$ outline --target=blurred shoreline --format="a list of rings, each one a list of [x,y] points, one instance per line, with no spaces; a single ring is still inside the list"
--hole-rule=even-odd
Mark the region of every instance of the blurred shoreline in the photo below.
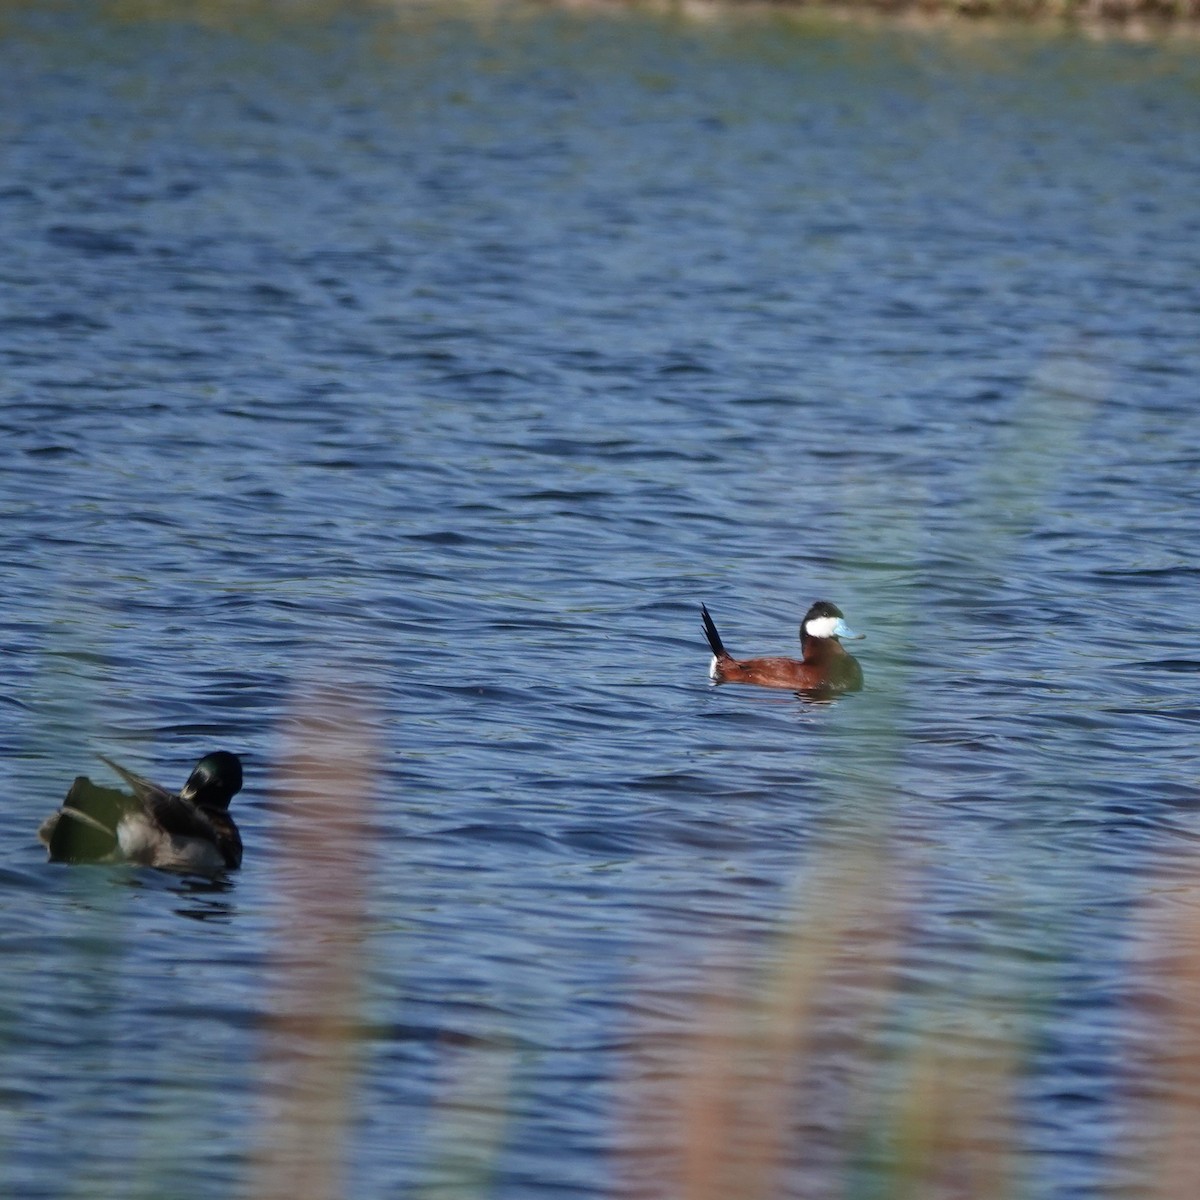
[[[805,14],[817,17],[934,28],[947,26],[1009,29],[1025,27],[1140,39],[1166,35],[1194,35],[1200,32],[1200,0],[555,0],[560,6],[575,9],[637,9],[678,14],[693,18],[717,18],[727,13]]]

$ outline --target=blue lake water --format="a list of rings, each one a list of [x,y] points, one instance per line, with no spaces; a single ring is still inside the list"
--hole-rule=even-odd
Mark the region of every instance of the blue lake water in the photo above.
[[[1190,43],[1101,41],[1026,31],[921,31],[747,12],[705,18],[494,8],[61,4],[0,11],[0,417],[4,801],[0,808],[0,1192],[11,1196],[835,1197],[895,1186],[915,1144],[932,1146],[923,1197],[948,1195],[959,1154],[1014,1181],[1006,1194],[1047,1199],[1156,1196],[1157,1104],[1194,1117],[1199,1079],[1170,1017],[1200,908],[1196,585],[1200,564],[1200,64]],[[177,787],[201,753],[222,746],[245,755],[244,869],[220,881],[47,865],[33,832],[80,772],[108,782],[99,752]],[[794,653],[798,618],[814,598],[835,599],[858,629],[867,690],[832,704],[708,683],[702,600],[735,653]],[[720,1157],[765,1130],[769,1181],[750,1183]],[[753,1034],[778,1006],[802,1015],[796,1042]],[[916,1110],[925,1143],[905,1115],[922,1082],[951,1099]],[[723,1120],[692,1109],[708,1093],[735,1098]]]

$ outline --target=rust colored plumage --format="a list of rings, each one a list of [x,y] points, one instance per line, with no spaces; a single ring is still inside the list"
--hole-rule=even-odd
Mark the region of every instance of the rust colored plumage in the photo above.
[[[817,694],[827,694],[859,690],[863,685],[862,670],[856,659],[841,645],[840,639],[861,637],[849,629],[840,610],[830,602],[818,601],[809,608],[800,627],[802,659],[779,656],[736,659],[726,649],[706,606],[701,606],[702,623],[713,657],[710,674],[715,683],[738,683]]]

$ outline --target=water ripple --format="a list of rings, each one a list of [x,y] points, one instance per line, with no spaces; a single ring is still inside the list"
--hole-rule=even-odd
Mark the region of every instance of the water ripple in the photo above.
[[[1127,1191],[1154,1144],[1150,1104],[1190,1090],[1147,1067],[1178,1002],[1200,822],[1193,730],[1197,417],[1196,66],[1169,46],[996,37],[983,41],[729,13],[702,27],[658,16],[255,7],[200,24],[69,5],[7,13],[0,68],[13,180],[0,191],[3,560],[5,851],[3,1186],[12,1195],[123,1194],[135,1176],[156,1194],[205,1197],[245,1191],[297,1128],[341,1128],[301,1103],[310,1091],[344,1099],[348,1192],[585,1196],[670,1194],[682,1093],[729,1058],[727,1142],[759,1145],[758,1095],[793,1135],[778,1195],[916,1188],[888,1148],[918,1074],[988,1101],[977,1144],[1017,1143],[1031,1198]],[[248,846],[243,870],[216,881],[45,865],[33,831],[102,753],[173,785],[217,745],[244,754],[248,784],[233,806]],[[796,653],[799,614],[818,595],[835,599],[859,627],[867,690],[833,703],[708,683],[701,601],[739,653]],[[787,1003],[809,1014],[802,1070],[757,1040]],[[311,990],[304,971],[343,964]],[[316,812],[333,832],[306,842]],[[1018,1129],[994,1129],[1011,1100]]]

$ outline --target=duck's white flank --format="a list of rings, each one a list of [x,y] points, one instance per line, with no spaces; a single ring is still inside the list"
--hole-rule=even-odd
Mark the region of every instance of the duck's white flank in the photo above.
[[[122,855],[130,862],[162,868],[207,871],[219,870],[225,866],[221,853],[214,844],[203,839],[173,836],[143,817],[132,815],[123,818],[117,826],[117,839]]]

